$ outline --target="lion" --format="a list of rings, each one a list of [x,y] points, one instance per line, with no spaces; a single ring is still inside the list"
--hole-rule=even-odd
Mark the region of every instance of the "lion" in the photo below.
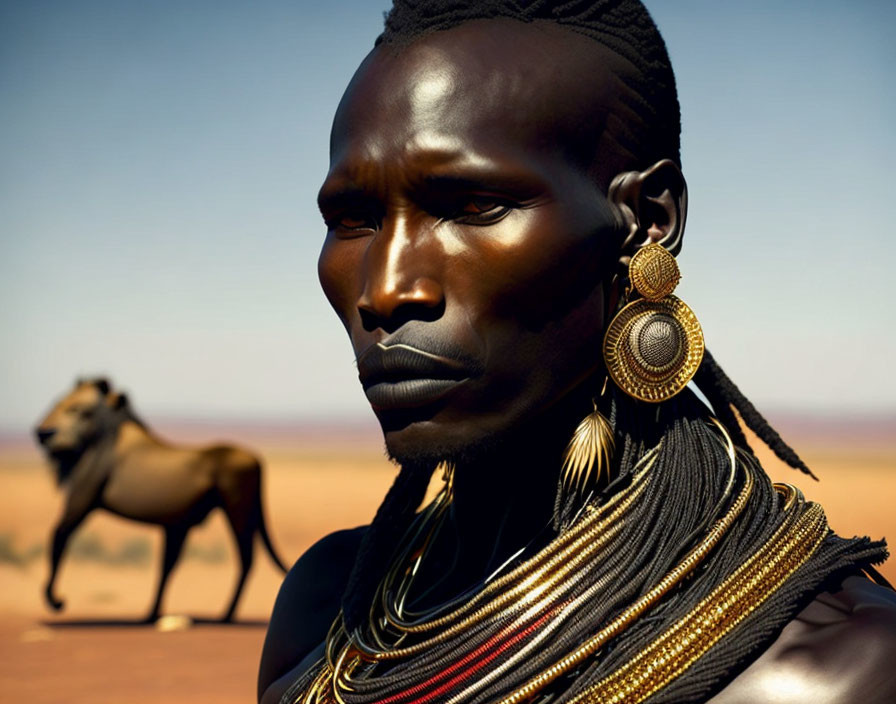
[[[255,456],[243,448],[221,444],[200,449],[179,448],[162,440],[134,413],[125,394],[113,391],[109,382],[103,378],[77,381],[73,390],[57,403],[35,429],[37,440],[53,464],[59,485],[67,492],[61,516],[53,532],[49,576],[45,589],[45,598],[54,611],[64,608],[64,602],[56,597],[54,587],[58,569],[69,539],[91,510],[101,508],[128,519],[163,526],[165,539],[161,571],[153,604],[146,620],[150,623],[158,618],[166,583],[181,554],[188,531],[204,520],[213,509],[222,508],[232,529],[239,553],[240,571],[231,601],[221,620],[231,621],[253,560],[254,537],[257,532],[275,564],[285,572],[287,568],[275,552],[264,521],[261,493],[261,464]]]

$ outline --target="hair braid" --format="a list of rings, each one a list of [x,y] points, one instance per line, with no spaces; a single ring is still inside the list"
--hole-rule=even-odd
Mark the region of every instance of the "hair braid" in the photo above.
[[[698,369],[693,379],[694,382],[709,402],[716,416],[726,428],[735,444],[753,455],[753,451],[748,442],[731,404],[721,392],[710,370],[711,364],[705,361],[712,358],[709,352],[704,351],[704,361]]]
[[[790,466],[799,470],[817,480],[816,476],[796,453],[781,437],[725,373],[707,349],[700,368],[695,378],[697,385],[710,401],[723,422],[747,448],[746,441],[735,419],[726,421],[726,417],[733,418],[732,407],[737,410],[746,425],[783,461]]]

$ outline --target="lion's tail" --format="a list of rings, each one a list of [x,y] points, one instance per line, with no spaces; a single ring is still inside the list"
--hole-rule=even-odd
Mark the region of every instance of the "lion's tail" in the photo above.
[[[265,515],[261,501],[261,494],[259,491],[258,498],[259,503],[258,508],[259,515],[258,520],[258,531],[263,543],[271,558],[280,569],[284,572],[288,571],[287,567],[276,552],[266,526]]]

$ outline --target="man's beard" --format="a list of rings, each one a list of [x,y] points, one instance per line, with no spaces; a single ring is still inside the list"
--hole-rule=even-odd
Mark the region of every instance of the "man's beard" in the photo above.
[[[434,443],[427,446],[420,445],[411,449],[399,448],[394,450],[386,440],[385,451],[390,460],[401,466],[435,466],[442,462],[459,467],[480,464],[501,455],[505,448],[519,436],[519,432],[505,431],[500,433],[480,436],[463,443]]]
[[[404,443],[389,444],[388,433],[384,427],[386,456],[400,466],[427,466],[434,467],[441,463],[447,463],[459,468],[487,464],[498,468],[505,464],[508,457],[518,457],[522,448],[532,447],[534,439],[540,445],[547,444],[557,431],[552,432],[539,419],[530,419],[520,421],[490,433],[483,433],[464,440],[447,440],[443,442],[415,443],[413,447],[406,447]],[[558,453],[558,470],[560,459]]]

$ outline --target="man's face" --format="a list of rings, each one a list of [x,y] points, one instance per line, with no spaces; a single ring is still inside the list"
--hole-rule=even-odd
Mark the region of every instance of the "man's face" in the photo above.
[[[605,311],[604,288],[618,254],[620,236],[614,215],[601,189],[618,168],[600,136],[617,83],[609,51],[605,70],[583,73],[579,58],[601,50],[594,42],[551,26],[490,19],[434,34],[400,51],[381,46],[364,61],[344,96],[333,125],[330,169],[318,198],[329,231],[319,259],[319,274],[325,293],[349,332],[365,393],[381,423],[390,453],[400,461],[415,457],[449,458],[547,413],[598,368]]]

